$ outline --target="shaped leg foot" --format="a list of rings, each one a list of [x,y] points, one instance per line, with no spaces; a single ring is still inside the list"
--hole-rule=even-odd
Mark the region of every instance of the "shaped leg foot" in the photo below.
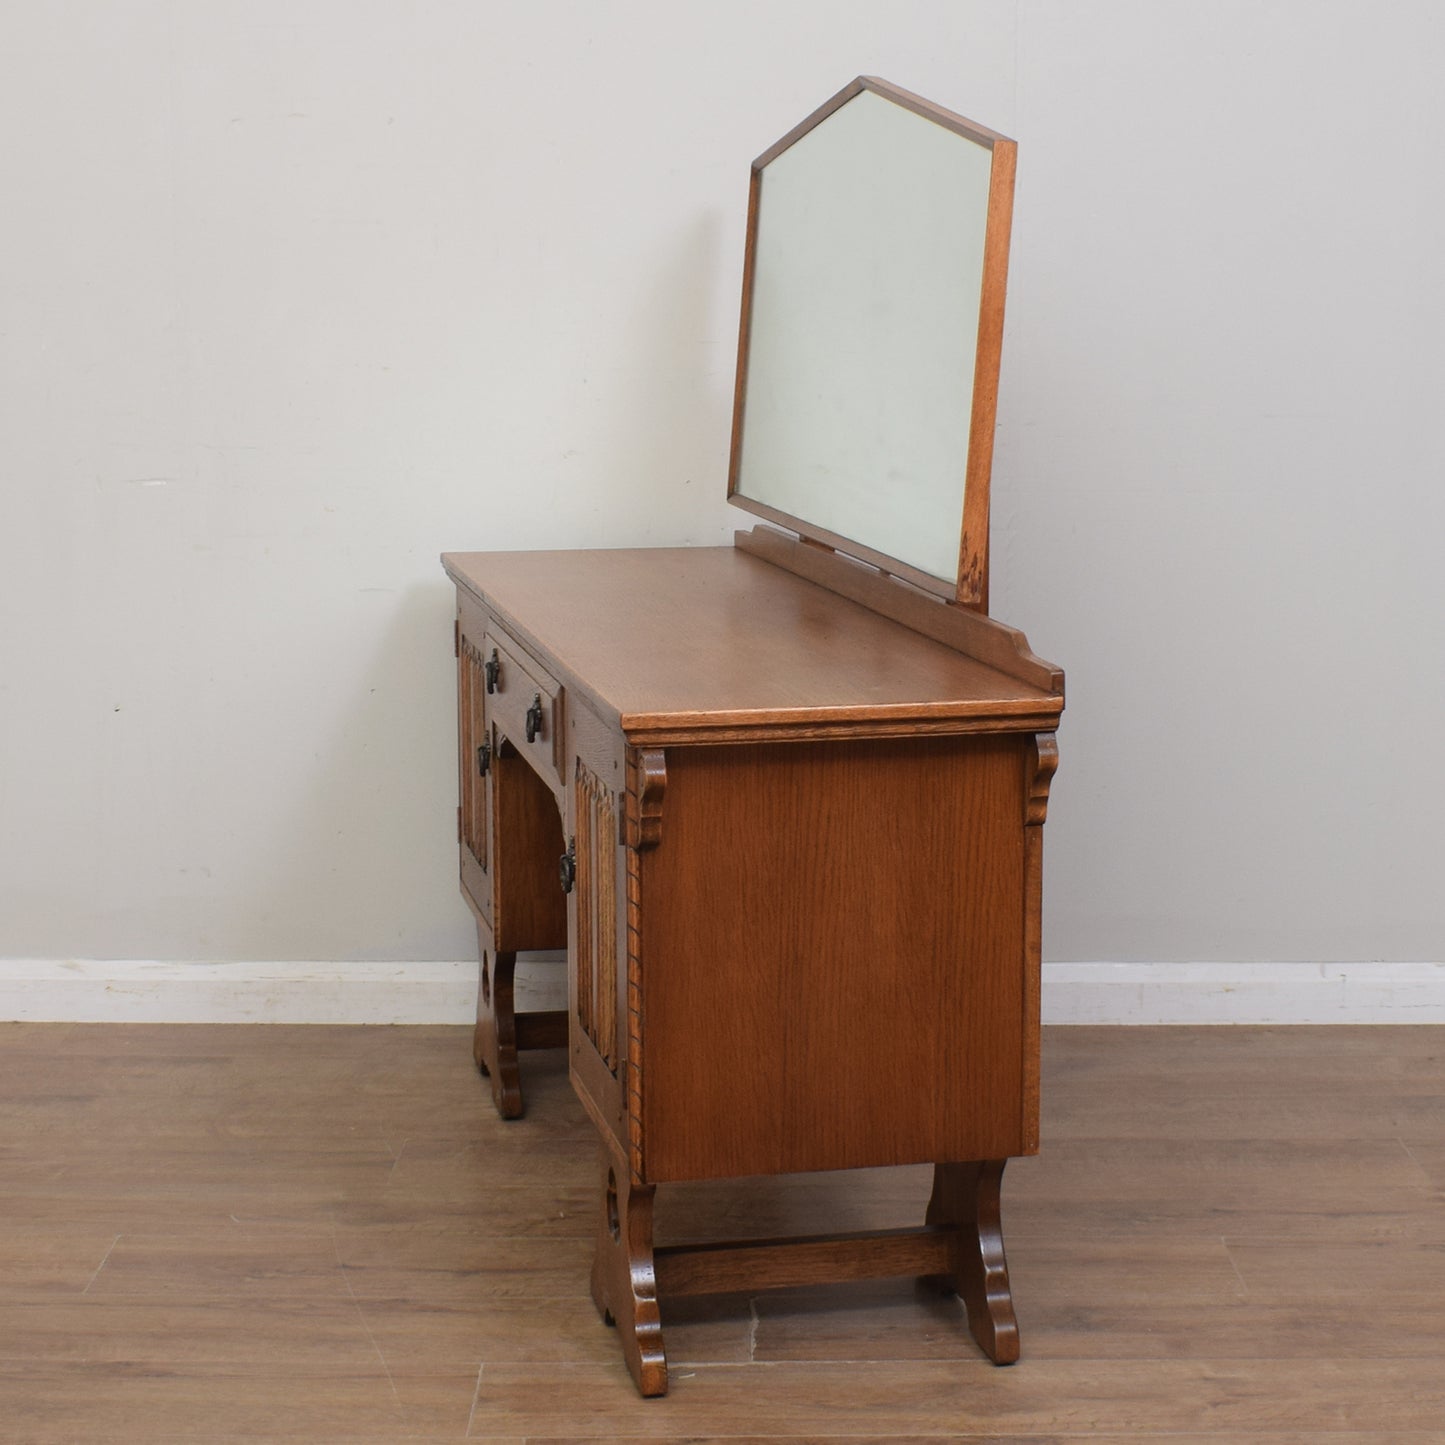
[[[473,1055],[480,1071],[489,1077],[494,1104],[502,1118],[520,1118],[524,1109],[518,1065],[514,995],[515,952],[498,952],[493,949],[490,931],[478,920],[480,963],[477,1015],[473,1043]]]
[[[1020,1357],[1018,1328],[1011,1294],[1001,1226],[1001,1182],[1006,1160],[935,1164],[933,1191],[926,1218],[930,1225],[951,1225],[957,1229],[954,1271],[949,1283],[965,1303],[971,1332],[982,1349],[997,1365],[1012,1364]]]
[[[657,1300],[652,1244],[654,1187],[632,1184],[624,1164],[604,1146],[601,1167],[603,1195],[591,1280],[592,1297],[606,1324],[616,1324],[623,1354],[637,1388],[644,1397],[662,1396],[667,1392],[667,1369]]]

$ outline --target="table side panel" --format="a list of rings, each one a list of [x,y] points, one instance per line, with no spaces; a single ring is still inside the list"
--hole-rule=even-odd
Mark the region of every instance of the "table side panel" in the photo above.
[[[1038,961],[1026,929],[1025,811],[1034,765],[1032,738],[1004,735],[667,749],[660,841],[641,855],[641,1172],[648,1182],[998,1157],[1032,1151],[1029,1049],[1037,1040],[1025,1019]]]

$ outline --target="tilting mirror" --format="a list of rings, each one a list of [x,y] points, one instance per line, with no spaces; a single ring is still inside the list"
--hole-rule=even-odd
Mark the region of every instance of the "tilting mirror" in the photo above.
[[[758,159],[753,166],[729,487],[733,503],[966,605],[987,609],[988,499],[1014,171],[1015,143],[883,81],[864,77],[853,82]]]

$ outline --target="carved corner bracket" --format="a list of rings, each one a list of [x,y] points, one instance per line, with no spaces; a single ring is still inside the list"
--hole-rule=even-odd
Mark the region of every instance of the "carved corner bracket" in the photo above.
[[[1025,806],[1025,826],[1043,826],[1046,816],[1051,782],[1057,769],[1059,760],[1056,733],[1049,732],[1035,735],[1032,745],[1031,775]]]
[[[639,850],[655,847],[661,842],[663,804],[667,783],[665,751],[659,749],[629,751],[629,774],[628,805],[630,846]]]

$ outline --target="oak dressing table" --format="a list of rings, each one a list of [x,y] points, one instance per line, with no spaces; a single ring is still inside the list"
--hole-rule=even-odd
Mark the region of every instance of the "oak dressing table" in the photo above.
[[[860,78],[754,163],[729,496],[770,521],[717,548],[447,554],[458,600],[461,885],[477,923],[481,964],[474,1052],[503,1116],[523,1112],[518,1050],[566,1045],[572,1082],[601,1139],[597,1244],[590,1288],[644,1396],[667,1390],[659,1303],[677,1295],[902,1273],[936,1278],[963,1297],[974,1338],[1000,1364],[1019,1354],[999,1217],[1004,1162],[1038,1148],[1040,860],[1063,676],[986,613],[988,484],[1012,182],[1013,143],[884,83]],[[653,1248],[654,1191],[676,1181],[921,1163],[936,1166],[926,1219],[889,1231]],[[566,948],[568,1008],[538,1015],[515,1012],[512,979],[518,951]],[[856,244],[819,267],[816,227],[835,235],[842,215]],[[817,521],[800,514],[805,473],[824,478]],[[952,412],[935,426],[937,369]],[[908,264],[878,269],[902,245]]]

